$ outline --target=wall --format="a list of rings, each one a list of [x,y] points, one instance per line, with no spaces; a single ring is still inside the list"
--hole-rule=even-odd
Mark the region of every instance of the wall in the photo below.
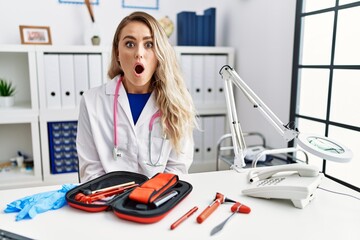
[[[230,46],[236,48],[236,71],[255,92],[275,113],[286,124],[289,117],[293,43],[295,12],[295,0],[195,0],[184,0],[180,1],[168,0],[159,0],[159,10],[146,10],[158,19],[166,15],[176,23],[176,13],[184,10],[195,11],[202,15],[203,10],[212,7],[217,7],[217,16],[216,29],[217,33],[216,42],[217,46]],[[92,24],[85,5],[59,4],[57,0],[33,0],[29,1],[19,0],[0,0],[0,44],[20,44],[18,25],[31,25],[50,26],[53,45],[81,45],[85,43],[84,34],[90,29]],[[136,9],[125,9],[121,7],[122,0],[99,0],[100,4],[93,7],[96,23],[101,32],[102,45],[109,45],[118,24],[123,17]],[[285,143],[258,112],[253,110],[249,102],[238,93],[238,113],[244,131],[258,131],[264,133],[270,146],[277,147],[283,147]],[[176,45],[176,30],[170,38],[171,43]]]
[[[227,6],[224,11],[227,13],[224,25],[227,29],[225,31],[226,38],[224,44],[236,47],[236,56],[237,60],[236,69],[240,76],[261,99],[278,117],[285,125],[289,120],[293,48],[294,30],[296,4],[296,0],[278,0],[274,1],[258,0],[237,0]],[[267,140],[267,144],[275,148],[285,147],[287,144],[274,128],[265,119],[257,110],[254,110],[249,102],[242,94],[238,94],[237,99],[239,111],[238,115],[244,131],[258,131],[264,134]]]

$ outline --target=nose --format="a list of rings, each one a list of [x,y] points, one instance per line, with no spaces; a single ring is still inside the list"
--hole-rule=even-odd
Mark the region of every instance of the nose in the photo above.
[[[135,58],[138,59],[140,59],[144,57],[144,48],[140,45],[139,45],[136,50],[135,54]]]

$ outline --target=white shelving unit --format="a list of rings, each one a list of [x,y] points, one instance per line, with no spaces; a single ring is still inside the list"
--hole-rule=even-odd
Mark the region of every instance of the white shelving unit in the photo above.
[[[194,150],[194,161],[189,172],[195,172],[212,171],[216,170],[216,144],[218,140],[226,131],[228,125],[226,117],[227,115],[226,103],[224,91],[224,82],[219,73],[222,66],[227,65],[234,66],[234,48],[228,47],[209,47],[187,46],[176,46],[175,50],[181,66],[188,89],[192,96],[199,116],[199,120],[201,131],[194,132],[195,149]]]
[[[7,108],[0,108],[0,163],[8,162],[12,158],[16,156],[19,150],[24,154],[33,159],[33,170],[25,170],[15,166],[1,169],[0,176],[0,189],[24,186],[25,187],[42,183],[42,170],[38,118],[38,96],[37,85],[36,56],[35,47],[31,46],[0,45],[0,77],[12,82],[16,89],[15,102],[14,106]]]
[[[34,166],[32,171],[25,171],[15,167],[10,170],[1,169],[0,174],[0,189],[56,184],[60,184],[77,182],[78,176],[77,172],[52,174],[50,158],[48,124],[55,122],[77,121],[79,112],[78,102],[73,106],[63,105],[54,106],[49,103],[49,80],[46,73],[49,56],[63,56],[92,55],[101,56],[101,83],[106,82],[108,65],[110,58],[111,47],[93,46],[52,46],[30,45],[0,45],[0,77],[13,81],[17,88],[14,107],[8,108],[0,108],[0,163],[4,163],[16,155],[18,150],[22,151],[34,159]],[[209,66],[205,59],[200,70],[196,69],[196,64],[190,64],[194,69],[190,76],[185,76],[189,90],[193,94],[197,93],[196,87],[200,88],[201,94],[204,93],[201,98],[196,98],[195,104],[199,115],[201,119],[216,117],[221,120],[220,124],[214,120],[212,128],[220,129],[219,133],[224,133],[227,127],[225,97],[223,102],[217,101],[205,94],[206,90],[215,92],[208,94],[215,97],[216,93],[223,96],[222,89],[223,82],[218,73],[221,66],[217,66],[215,62],[213,66]],[[218,58],[225,64],[234,65],[234,49],[226,47],[174,47],[180,61],[189,58],[206,59],[208,56]],[[191,171],[196,172],[215,169],[215,148],[213,155],[206,153],[194,161]],[[205,78],[213,76],[215,85],[209,90]],[[203,82],[197,82],[198,76],[202,76]],[[199,148],[206,149],[205,142]],[[183,68],[184,63],[180,63]]]
[[[107,71],[110,54],[110,50],[104,47],[80,46],[72,46],[60,47],[48,46],[37,49],[37,65],[39,89],[39,101],[40,99],[39,110],[40,114],[39,116],[40,132],[43,169],[43,175],[44,183],[49,184],[55,184],[72,183],[78,181],[78,172],[73,172],[55,173],[51,171],[51,164],[49,146],[49,139],[48,124],[55,122],[62,122],[77,121],[79,112],[79,106],[76,101],[73,106],[50,106],[47,85],[49,78],[47,78],[45,69],[46,61],[48,61],[47,56],[51,56],[59,59],[64,56],[69,57],[72,62],[75,56],[84,56],[86,58],[90,58],[90,56],[96,56],[99,60],[97,66],[90,66],[90,59],[86,59],[88,64],[87,71],[89,72],[87,82],[90,78],[91,72],[95,67],[97,69],[98,77],[97,81],[99,85],[107,81]],[[60,104],[64,103],[63,98],[65,97],[62,93]],[[57,68],[59,68],[61,64],[61,60],[59,60]],[[74,92],[71,94],[78,94],[77,98],[81,97],[78,93]],[[72,87],[75,89],[75,82]],[[90,85],[87,87],[96,87]],[[99,63],[102,66],[98,66]],[[59,91],[57,94],[60,95]],[[76,67],[74,66],[74,71]]]

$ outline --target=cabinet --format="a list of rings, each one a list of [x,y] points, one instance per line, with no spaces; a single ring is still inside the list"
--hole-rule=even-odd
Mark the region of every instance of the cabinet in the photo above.
[[[189,172],[216,171],[216,148],[217,142],[226,131],[227,127],[227,121],[226,117],[227,113],[226,103],[224,91],[224,81],[219,74],[221,67],[225,65],[234,66],[234,49],[229,47],[174,47],[181,66],[186,84],[188,89],[192,95],[199,118],[200,131],[195,129],[194,136],[195,145],[194,154],[194,161]]]
[[[16,89],[15,102],[14,106],[7,108],[0,108],[0,163],[2,167],[0,171],[0,189],[22,186],[24,187],[42,183],[42,171],[38,117],[39,116],[37,82],[36,59],[36,52],[34,46],[22,46],[2,45],[0,48],[0,77],[12,82]],[[20,168],[6,164],[12,158],[17,156],[18,151],[28,156],[28,160],[32,160],[32,167],[26,168]]]
[[[94,87],[101,85],[107,81],[107,69],[109,61],[110,52],[108,49],[100,47],[79,46],[57,47],[49,46],[37,49],[37,65],[39,92],[39,119],[41,146],[41,151],[43,170],[43,181],[47,184],[60,184],[78,181],[76,147],[75,143],[76,137],[76,122],[79,112],[79,105],[82,93],[88,89]]]
[[[67,127],[69,121],[73,126],[78,117],[78,107],[82,92],[105,82],[110,51],[103,47],[81,46],[60,46],[0,45],[0,77],[13,82],[16,87],[15,105],[9,108],[0,108],[0,189],[77,182],[77,172],[62,173],[54,171],[53,164],[51,160],[51,146],[50,142],[52,138],[49,134],[49,127],[60,123]],[[8,165],[9,160],[18,154],[19,150],[33,160],[33,167],[28,169]],[[64,161],[64,167],[69,167],[70,157],[66,156],[60,161]],[[69,141],[64,139],[64,134],[60,140]],[[70,145],[66,142],[62,147]],[[81,82],[77,79],[87,79]],[[63,152],[70,152],[66,148]],[[64,128],[60,131],[65,134]]]
[[[78,174],[74,168],[76,159],[75,152],[70,150],[74,145],[76,130],[76,121],[78,117],[81,94],[87,89],[101,84],[107,81],[107,70],[110,59],[111,48],[99,46],[45,46],[23,45],[0,45],[0,77],[8,80],[12,80],[17,87],[14,106],[9,108],[0,108],[0,164],[5,163],[20,151],[26,153],[33,161],[33,168],[26,170],[14,167],[0,168],[0,189],[55,184],[60,184],[78,181]],[[224,64],[234,65],[234,49],[226,47],[174,47],[189,90],[193,97],[198,114],[201,131],[194,132],[195,140],[194,163],[189,171],[194,172],[216,170],[216,142],[221,135],[225,133],[227,126],[226,116],[227,112],[223,87],[223,81],[218,72]]]

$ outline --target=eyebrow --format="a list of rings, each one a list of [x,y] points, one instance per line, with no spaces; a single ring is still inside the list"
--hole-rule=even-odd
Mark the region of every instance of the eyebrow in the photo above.
[[[133,36],[131,35],[128,35],[124,36],[125,37],[121,40],[130,39],[135,40],[137,39]],[[146,36],[142,39],[145,40],[151,39],[154,37],[150,36]]]

